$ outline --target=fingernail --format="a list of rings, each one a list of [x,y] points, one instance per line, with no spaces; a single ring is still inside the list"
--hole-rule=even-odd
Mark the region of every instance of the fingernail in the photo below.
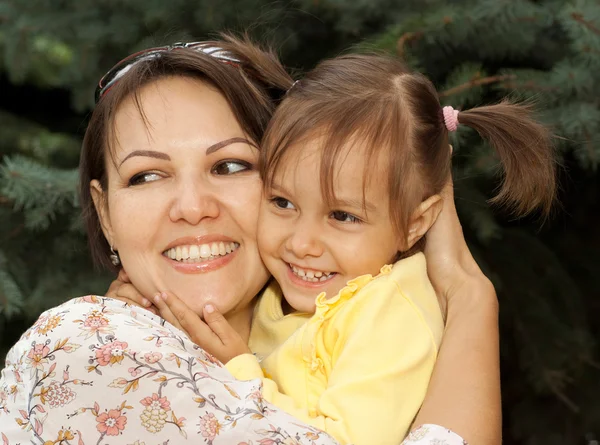
[[[205,309],[207,313],[213,313],[215,309],[213,305],[209,304],[207,304],[206,306],[205,304]]]
[[[150,301],[148,301],[148,300],[144,298],[141,302],[143,306],[147,307],[151,305]]]
[[[165,292],[161,292],[160,295],[161,298],[166,301],[167,299],[167,293]]]
[[[159,293],[157,293],[156,295],[155,293],[154,300],[156,303],[160,303],[161,298],[161,294]]]

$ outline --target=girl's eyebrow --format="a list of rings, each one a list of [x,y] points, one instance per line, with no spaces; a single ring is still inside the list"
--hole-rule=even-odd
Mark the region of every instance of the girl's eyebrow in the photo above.
[[[336,197],[333,203],[336,206],[345,206],[349,207],[365,209],[372,212],[376,211],[376,206],[370,202],[366,200],[362,200],[346,198],[345,199]]]

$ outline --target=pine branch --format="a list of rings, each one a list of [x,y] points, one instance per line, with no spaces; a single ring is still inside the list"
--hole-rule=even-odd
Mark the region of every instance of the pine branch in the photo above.
[[[506,75],[498,75],[479,78],[477,74],[474,78],[467,82],[463,84],[449,89],[440,93],[439,96],[440,98],[447,97],[457,94],[469,89],[476,87],[504,81],[507,80],[516,78],[516,76],[508,74]]]
[[[590,30],[597,35],[600,35],[600,29],[597,27],[590,21],[585,20],[582,14],[580,13],[572,13],[571,15],[574,20],[582,24],[588,28]]]
[[[407,32],[402,35],[398,40],[397,45],[397,55],[402,58],[404,57],[406,44],[410,43],[410,42],[418,40],[423,37],[424,34],[421,30],[416,32]]]

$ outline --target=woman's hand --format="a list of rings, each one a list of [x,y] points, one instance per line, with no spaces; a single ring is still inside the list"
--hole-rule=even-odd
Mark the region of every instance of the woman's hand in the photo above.
[[[459,434],[470,443],[495,445],[501,443],[501,410],[499,358],[498,303],[494,287],[476,263],[465,241],[455,207],[452,181],[450,177],[442,193],[444,207],[437,220],[428,233],[425,251],[428,273],[446,315],[446,327],[435,368],[429,383],[426,397],[414,425],[438,424]]]
[[[129,279],[125,271],[121,269],[116,279],[110,285],[108,290],[105,295],[106,297],[116,299],[124,302],[130,305],[143,307],[158,316],[158,310],[150,301],[142,296],[129,280]]]
[[[203,320],[175,295],[169,292],[163,292],[155,296],[154,303],[164,318],[185,332],[193,342],[225,364],[237,356],[251,352],[247,344],[217,309],[213,304],[206,304],[203,309]]]
[[[441,194],[443,201],[443,208],[438,218],[427,234],[427,240],[424,253],[427,259],[427,268],[429,277],[438,295],[443,313],[447,315],[447,307],[451,305],[455,298],[466,296],[472,296],[476,298],[483,298],[490,295],[494,296],[488,302],[493,305],[497,303],[491,281],[484,275],[474,259],[466,243],[457,213],[455,204],[452,178],[450,176]]]

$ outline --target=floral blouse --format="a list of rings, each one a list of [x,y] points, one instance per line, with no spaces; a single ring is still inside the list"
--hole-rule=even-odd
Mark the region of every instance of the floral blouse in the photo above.
[[[185,334],[150,312],[105,297],[87,296],[71,300],[45,312],[8,353],[0,381],[0,437],[2,445],[26,444],[55,445],[124,444],[147,445],[191,443],[241,445],[336,445],[335,441],[325,433],[301,422],[262,399],[260,380],[236,381],[220,362],[191,342]],[[463,440],[453,433],[435,425],[425,425],[412,432],[404,443],[415,445],[463,445]]]

